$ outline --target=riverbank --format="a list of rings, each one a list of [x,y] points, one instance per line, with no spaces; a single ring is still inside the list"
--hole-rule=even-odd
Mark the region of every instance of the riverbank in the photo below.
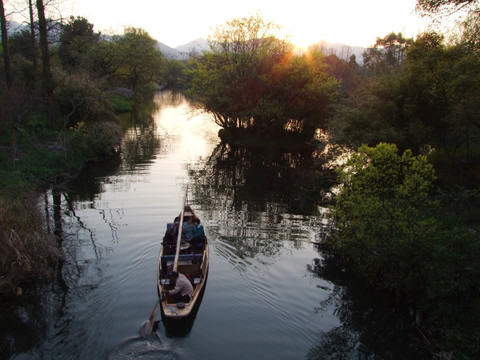
[[[53,275],[52,269],[61,257],[61,249],[57,248],[54,234],[48,231],[42,211],[37,204],[38,191],[46,187],[57,186],[74,175],[81,168],[100,159],[110,156],[118,150],[122,136],[118,123],[110,121],[91,124],[79,123],[76,127],[64,132],[51,129],[46,126],[46,121],[36,120],[21,128],[13,128],[1,137],[0,170],[0,235],[2,259],[0,266],[0,296],[17,296],[22,294],[24,287],[33,282],[48,281]]]

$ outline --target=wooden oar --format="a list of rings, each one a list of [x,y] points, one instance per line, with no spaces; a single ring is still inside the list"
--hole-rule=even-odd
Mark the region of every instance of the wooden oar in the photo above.
[[[154,324],[157,310],[158,306],[158,301],[157,301],[149,318],[148,321],[144,322],[141,327],[140,330],[140,335],[145,338],[151,335],[153,331]]]

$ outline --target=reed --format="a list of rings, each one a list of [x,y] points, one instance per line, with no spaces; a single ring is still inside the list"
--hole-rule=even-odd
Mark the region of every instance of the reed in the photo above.
[[[53,236],[47,233],[41,211],[37,206],[35,197],[26,197],[9,201],[1,195],[0,198],[0,294],[7,295],[22,295],[22,286],[35,281],[44,281],[52,276],[52,266],[59,256]]]

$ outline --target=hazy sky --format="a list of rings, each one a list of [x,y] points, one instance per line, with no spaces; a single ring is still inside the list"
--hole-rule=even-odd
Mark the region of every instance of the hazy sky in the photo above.
[[[423,30],[422,20],[414,11],[416,0],[293,0],[287,1],[275,0],[112,0],[64,0],[64,4],[72,14],[86,17],[93,24],[96,31],[121,34],[125,25],[146,29],[152,37],[174,48],[201,37],[205,38],[212,33],[215,25],[224,24],[233,18],[252,15],[259,11],[265,20],[270,20],[282,27],[283,31],[290,35],[290,41],[295,44],[305,46],[323,39],[332,42],[339,42],[353,46],[372,46],[378,37],[383,37],[392,31],[401,32],[408,37],[413,37]]]

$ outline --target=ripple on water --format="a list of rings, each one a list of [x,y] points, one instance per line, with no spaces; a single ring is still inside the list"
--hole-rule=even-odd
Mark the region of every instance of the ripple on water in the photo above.
[[[179,359],[179,355],[176,353],[164,347],[160,341],[152,336],[151,338],[145,339],[140,337],[128,339],[115,346],[112,350],[110,350],[106,358],[110,360],[122,360],[141,359],[150,360],[148,359],[157,360],[170,360]]]

